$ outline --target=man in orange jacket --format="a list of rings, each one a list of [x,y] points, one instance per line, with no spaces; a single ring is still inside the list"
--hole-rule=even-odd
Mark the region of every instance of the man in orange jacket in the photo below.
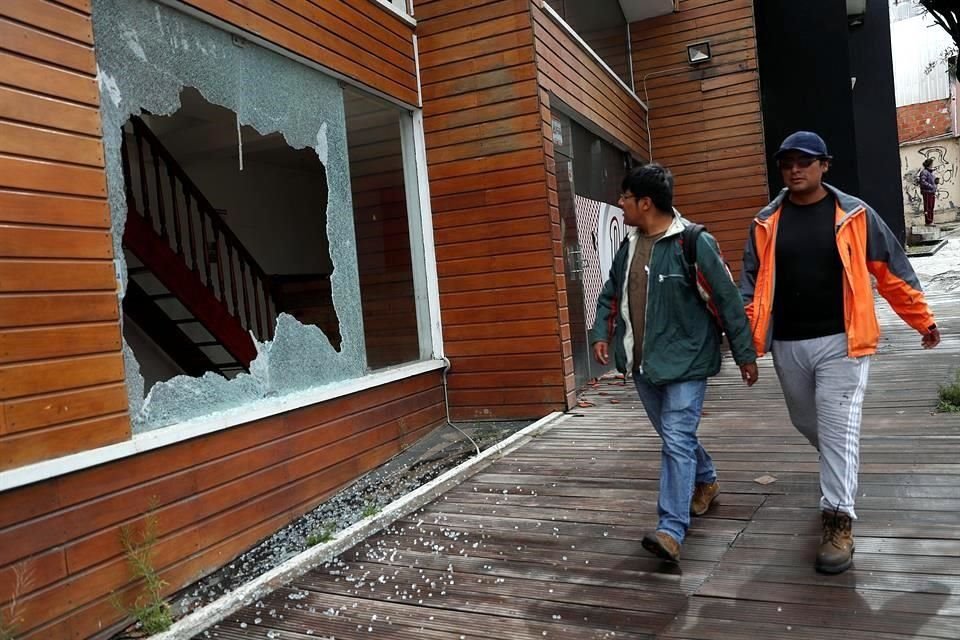
[[[823,573],[841,573],[851,566],[854,547],[852,527],[859,461],[861,408],[867,381],[870,355],[875,353],[879,337],[871,276],[876,277],[877,289],[903,320],[923,335],[922,347],[933,348],[940,342],[940,335],[916,276],[899,242],[878,214],[864,202],[822,182],[832,159],[823,140],[813,132],[798,131],[785,139],[775,156],[786,187],[753,221],[745,248],[741,287],[758,357],[771,350],[792,423],[820,452],[820,480],[823,535],[814,566]]]

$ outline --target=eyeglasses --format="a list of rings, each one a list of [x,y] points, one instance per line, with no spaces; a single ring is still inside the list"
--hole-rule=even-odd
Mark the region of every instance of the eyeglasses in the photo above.
[[[624,193],[620,193],[619,195],[619,199],[626,200],[631,198],[635,198],[638,197],[633,194]]]
[[[778,160],[778,165],[781,170],[792,170],[795,166],[804,169],[808,168],[816,162],[820,161],[820,158],[807,156],[801,157],[790,159],[785,158]]]

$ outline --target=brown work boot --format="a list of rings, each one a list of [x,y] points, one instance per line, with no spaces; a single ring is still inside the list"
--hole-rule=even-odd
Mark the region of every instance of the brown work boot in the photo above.
[[[708,511],[712,503],[719,493],[719,485],[717,481],[710,483],[700,483],[696,484],[691,502],[690,513],[694,516],[702,516]]]
[[[648,551],[661,558],[675,563],[679,561],[681,544],[670,535],[661,531],[655,531],[645,535],[642,541],[642,546]]]
[[[851,565],[855,544],[852,532],[852,518],[847,514],[837,511],[822,511],[823,532],[821,542],[817,552],[815,567],[817,571],[828,574],[838,574],[847,570]]]

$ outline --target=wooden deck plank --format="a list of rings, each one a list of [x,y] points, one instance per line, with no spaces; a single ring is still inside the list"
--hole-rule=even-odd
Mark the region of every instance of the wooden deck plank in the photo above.
[[[892,640],[896,638],[957,638],[960,621],[960,415],[935,413],[937,383],[948,379],[960,363],[960,294],[929,295],[946,338],[938,350],[920,354],[916,333],[902,327],[885,306],[879,308],[884,335],[864,407],[855,568],[837,577],[815,573],[811,564],[819,538],[817,454],[790,425],[770,360],[761,361],[761,383],[750,391],[741,385],[731,364],[710,384],[699,436],[718,464],[722,493],[708,515],[693,521],[678,569],[643,552],[639,540],[655,524],[660,442],[647,424],[631,384],[608,378],[589,388],[571,418],[459,485],[431,504],[353,548],[328,566],[317,568],[217,625],[217,637],[237,640],[259,637],[272,628],[286,637],[480,638],[507,637],[726,639],[781,637],[847,640]],[[761,474],[776,478],[770,485],[755,482]]]

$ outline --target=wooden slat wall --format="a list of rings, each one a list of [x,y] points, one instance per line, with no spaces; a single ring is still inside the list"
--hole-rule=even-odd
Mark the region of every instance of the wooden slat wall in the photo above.
[[[653,158],[672,169],[676,177],[676,206],[690,219],[706,224],[719,241],[735,272],[739,272],[750,220],[768,200],[752,0],[681,0],[678,13],[631,24],[635,84],[642,93],[643,79],[648,73],[686,66],[686,43],[710,39],[713,60],[690,70],[649,77],[648,82]]]
[[[570,37],[542,8],[543,0],[532,0],[531,4],[540,86],[560,99],[584,119],[606,132],[608,136],[641,157],[645,157],[647,142],[644,111],[640,103]]]
[[[412,35],[414,27],[368,0],[208,0],[184,0],[184,3],[261,37],[290,51],[411,105],[418,104],[416,72]]]
[[[565,407],[560,332],[557,311],[557,285],[549,212],[549,200],[529,0],[480,0],[468,4],[457,0],[424,0],[415,4],[424,100],[424,117],[446,353],[454,365],[448,379],[452,418],[456,419],[533,418]]]
[[[11,600],[14,568],[20,562],[34,575],[26,592],[19,594],[22,640],[62,640],[88,637],[118,621],[119,615],[109,600],[112,591],[130,599],[134,592],[119,541],[120,526],[139,522],[153,499],[160,534],[153,559],[173,592],[212,571],[301,514],[307,512],[361,474],[386,461],[442,423],[445,411],[439,373],[431,373],[271,418],[20,489],[0,493],[0,605]]]
[[[72,8],[41,0],[0,2],[0,470],[128,439],[129,431],[112,248],[101,133],[89,1],[74,2]]]
[[[530,7],[533,21],[538,70],[538,80],[541,108],[541,132],[546,163],[554,273],[557,289],[556,301],[562,344],[564,386],[567,408],[574,406],[577,392],[575,379],[568,300],[564,264],[564,244],[562,236],[552,133],[553,112],[551,102],[558,98],[569,108],[574,109],[581,124],[589,123],[606,133],[607,137],[616,141],[636,158],[646,158],[647,140],[644,109],[637,99],[632,96],[563,29],[542,9],[542,0],[533,0]]]

